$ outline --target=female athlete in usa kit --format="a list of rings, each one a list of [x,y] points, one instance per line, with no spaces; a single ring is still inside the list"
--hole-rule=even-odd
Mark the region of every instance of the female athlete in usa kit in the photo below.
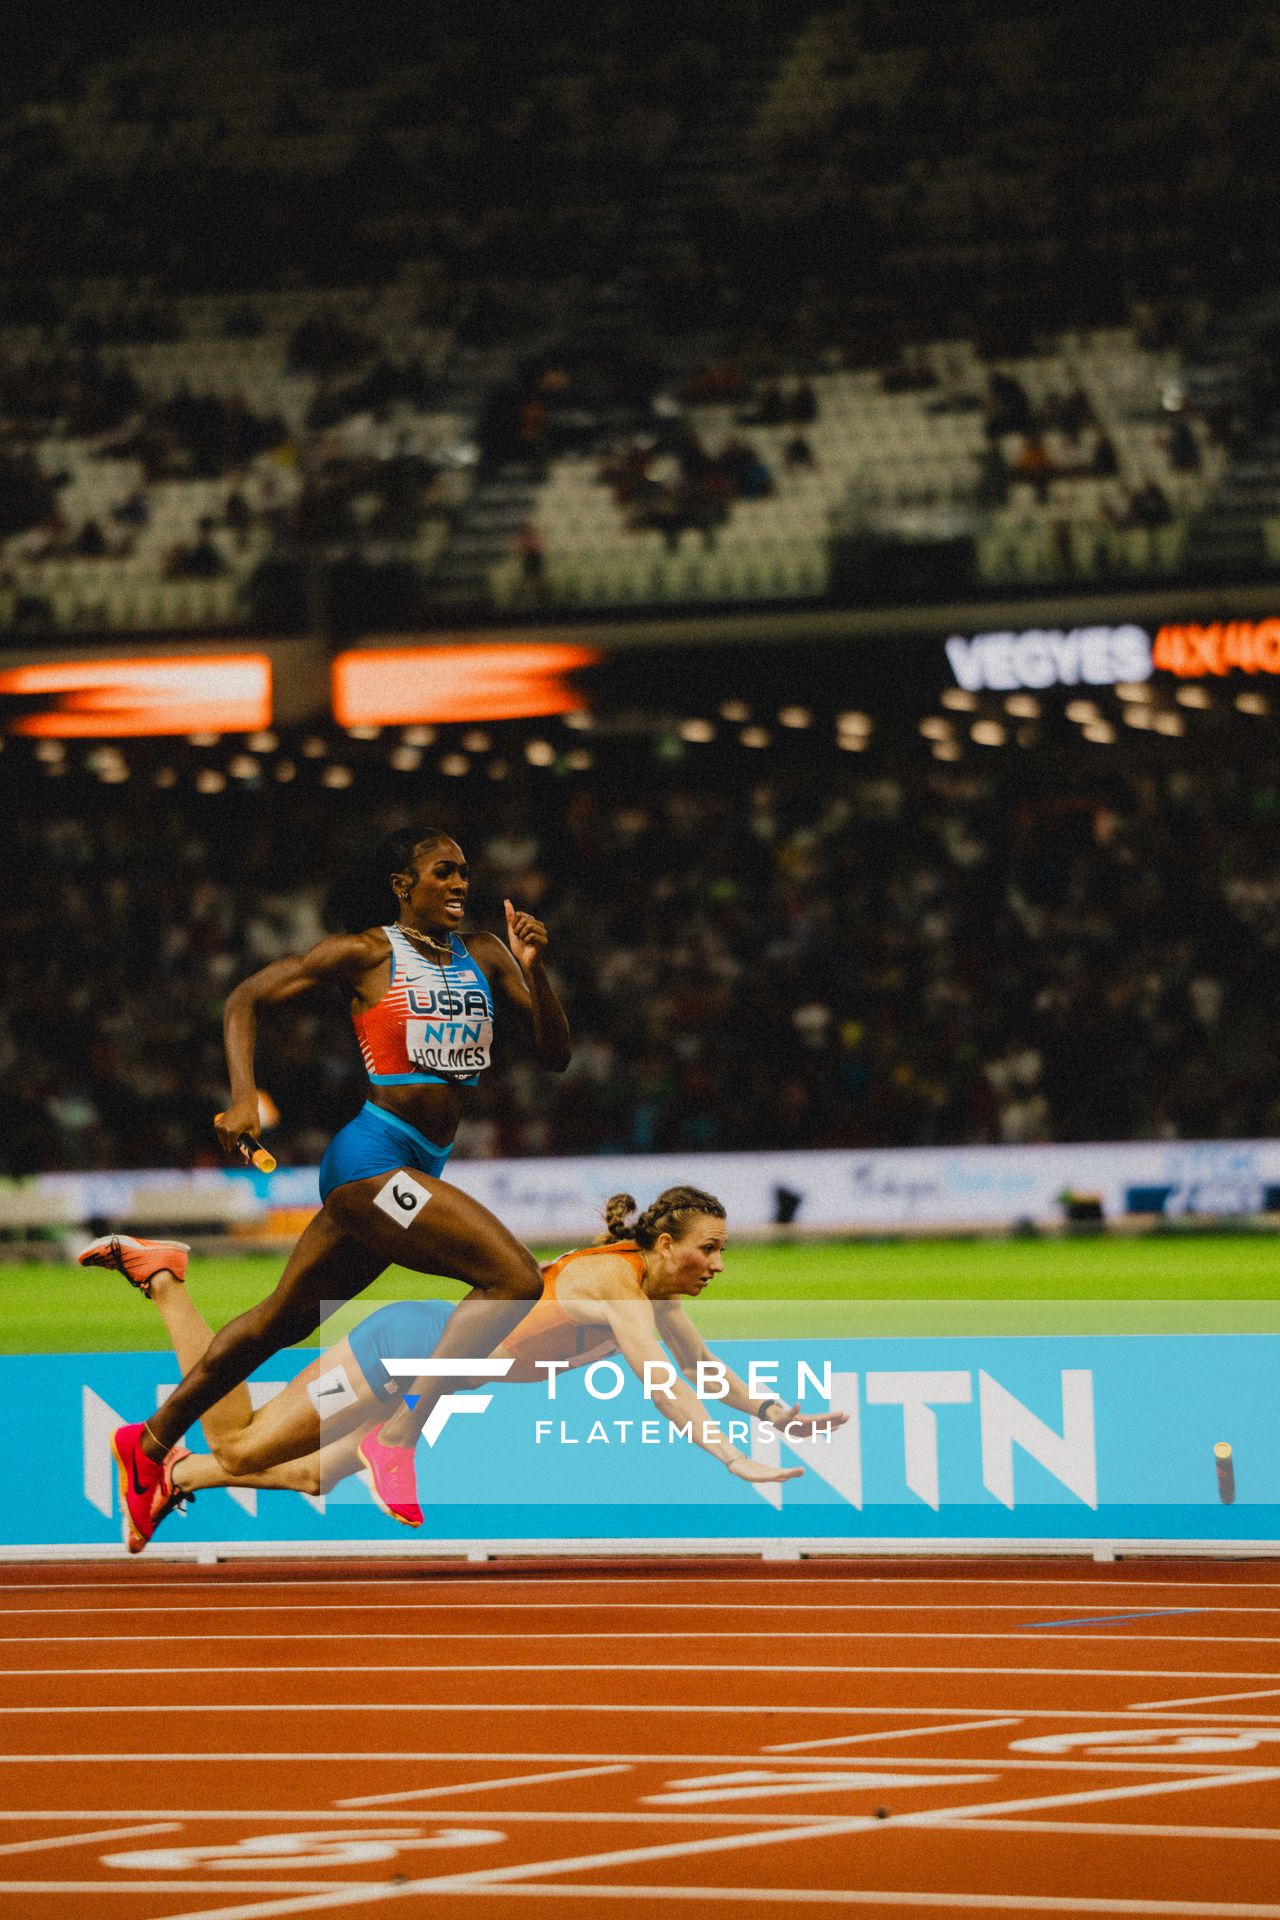
[[[141,1550],[175,1500],[166,1460],[189,1427],[271,1355],[311,1334],[333,1305],[361,1293],[390,1264],[463,1281],[473,1288],[451,1316],[435,1354],[441,1359],[488,1356],[541,1291],[541,1273],[531,1253],[483,1206],[441,1178],[469,1088],[489,1064],[497,1000],[529,1031],[536,1060],[561,1072],[571,1059],[568,1023],[542,964],[547,934],[541,922],[505,903],[509,947],[489,933],[458,937],[470,883],[463,853],[450,836],[428,829],[403,829],[383,843],[379,875],[396,899],[395,923],[322,939],[307,955],[277,960],[243,982],[229,996],[223,1017],[232,1098],[215,1125],[223,1148],[232,1153],[260,1127],[253,1050],[258,1011],[324,986],[345,987],[372,1091],[360,1113],[334,1137],[320,1168],[321,1209],[304,1231],[272,1296],[219,1331],[158,1413],[117,1430],[113,1442],[133,1551]],[[423,1382],[413,1411],[403,1404],[360,1443],[375,1494],[388,1513],[413,1495],[413,1444],[446,1382]],[[290,1455],[270,1402],[256,1413],[237,1444],[239,1471],[256,1472]],[[107,1242],[95,1261],[123,1268]]]

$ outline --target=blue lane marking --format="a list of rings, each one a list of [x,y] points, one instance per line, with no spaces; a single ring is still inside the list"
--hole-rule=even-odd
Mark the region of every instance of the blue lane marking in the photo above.
[[[1171,1609],[1124,1613],[1119,1615],[1074,1618],[1044,1623],[1020,1623],[1016,1630],[1043,1630],[1080,1625],[1105,1624],[1150,1618],[1180,1616],[1201,1613],[1204,1609]]]

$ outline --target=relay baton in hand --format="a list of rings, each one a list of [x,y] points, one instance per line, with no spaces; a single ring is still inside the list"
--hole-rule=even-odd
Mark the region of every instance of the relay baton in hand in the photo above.
[[[243,1131],[237,1136],[237,1142],[247,1161],[256,1169],[265,1174],[273,1172],[277,1165],[276,1159],[251,1132]],[[220,1125],[225,1117],[221,1112],[215,1115],[215,1125]]]

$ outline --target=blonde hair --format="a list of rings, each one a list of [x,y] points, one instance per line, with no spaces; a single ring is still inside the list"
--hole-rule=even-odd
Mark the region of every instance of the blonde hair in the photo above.
[[[604,1217],[607,1231],[601,1245],[623,1240],[633,1240],[643,1249],[651,1248],[660,1234],[666,1232],[679,1239],[692,1219],[700,1215],[708,1215],[721,1220],[727,1218],[724,1206],[715,1196],[691,1186],[679,1186],[664,1190],[643,1213],[637,1213],[637,1203],[630,1194],[620,1193],[611,1196],[605,1204]],[[632,1214],[638,1215],[631,1224],[626,1224]]]

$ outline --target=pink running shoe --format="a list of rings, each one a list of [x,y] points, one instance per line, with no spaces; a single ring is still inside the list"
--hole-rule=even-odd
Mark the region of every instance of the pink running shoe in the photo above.
[[[389,1517],[403,1525],[416,1528],[423,1524],[423,1514],[418,1501],[413,1449],[383,1444],[380,1438],[383,1425],[378,1425],[363,1436],[356,1451],[369,1472],[369,1485],[375,1501]]]
[[[152,1536],[155,1527],[154,1510],[158,1501],[163,1501],[164,1466],[146,1456],[141,1445],[145,1423],[132,1423],[116,1429],[112,1436],[111,1445],[118,1469],[122,1509],[125,1517],[125,1543],[130,1553],[140,1553]]]
[[[173,1509],[194,1502],[194,1495],[173,1486],[172,1472],[180,1460],[190,1457],[190,1450],[180,1443],[170,1448],[162,1463],[156,1463],[143,1452],[141,1443],[145,1423],[135,1423],[117,1428],[110,1443],[118,1466],[122,1508],[125,1517],[124,1540],[130,1554],[141,1553],[160,1523]]]
[[[185,1279],[190,1249],[188,1245],[174,1240],[147,1241],[123,1234],[114,1234],[94,1240],[77,1258],[81,1266],[102,1266],[119,1272],[137,1289],[149,1298],[152,1290],[152,1281],[160,1271],[169,1271],[179,1283]]]

